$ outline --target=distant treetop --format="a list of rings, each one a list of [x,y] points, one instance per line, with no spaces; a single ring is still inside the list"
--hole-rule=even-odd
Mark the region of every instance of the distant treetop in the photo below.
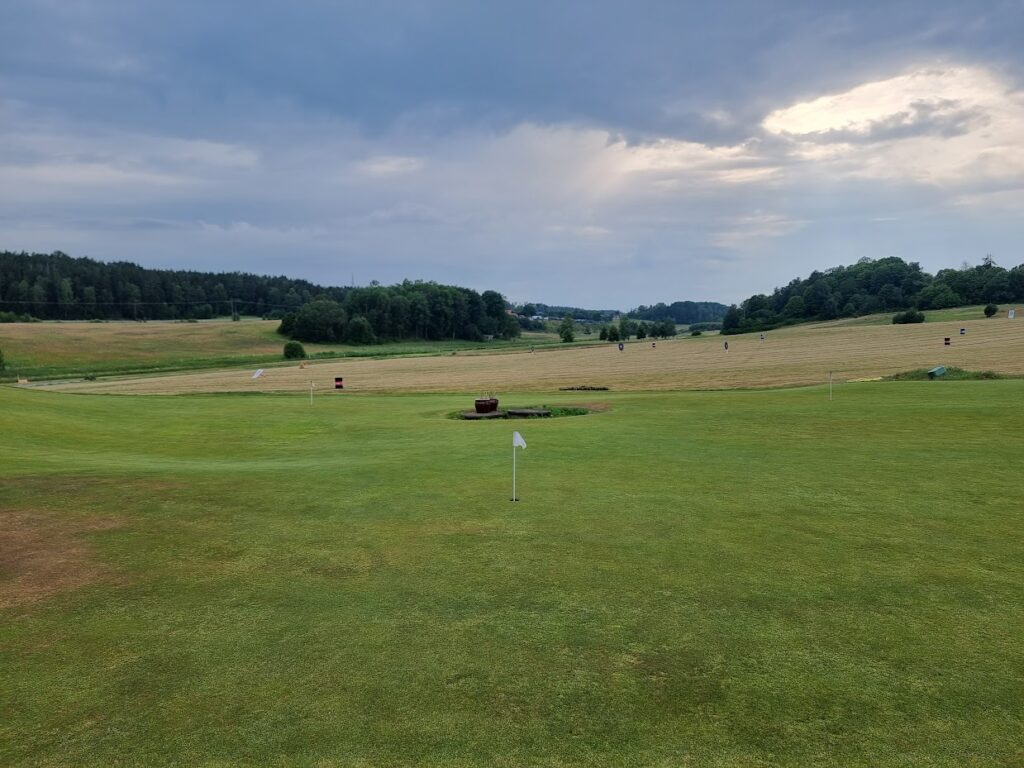
[[[805,279],[795,279],[785,286],[774,290],[771,295],[757,294],[728,309],[723,320],[722,334],[731,334],[765,330],[785,325],[814,320],[826,320],[892,311],[937,309],[990,302],[1024,301],[1024,264],[1008,270],[998,266],[987,256],[979,266],[940,270],[934,277],[923,271],[918,263],[904,261],[896,256],[876,260],[863,258],[853,265],[834,267],[823,272],[815,271]]]

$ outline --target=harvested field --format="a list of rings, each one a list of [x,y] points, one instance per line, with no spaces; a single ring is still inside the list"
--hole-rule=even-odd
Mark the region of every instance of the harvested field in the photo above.
[[[218,320],[184,323],[170,321],[93,323],[87,322],[73,322],[17,323],[0,326],[0,335],[6,352],[11,358],[23,361],[25,366],[88,366],[101,367],[105,364],[134,364],[157,363],[202,356],[212,356],[279,354],[284,340],[274,332],[279,322],[251,319],[240,322]],[[309,345],[313,351],[320,349],[318,345]]]
[[[139,377],[52,385],[65,391],[135,394],[173,394],[207,392],[307,392],[311,380],[321,392],[333,388],[333,376],[344,376],[346,392],[462,392],[547,391],[575,385],[606,386],[618,391],[790,386],[823,382],[831,369],[839,380],[885,375],[910,369],[940,365],[1024,375],[1024,320],[993,319],[906,325],[853,326],[807,325],[771,332],[762,344],[757,333],[728,337],[729,353],[723,350],[723,337],[715,336],[659,341],[654,349],[649,342],[631,342],[622,353],[612,344],[528,352],[387,359],[354,359],[311,364],[304,370],[297,367],[268,368],[262,377],[253,381],[247,368],[156,377]],[[944,347],[943,337],[952,338],[952,346]],[[959,336],[960,327],[968,328],[967,336]]]
[[[222,368],[226,366],[257,364],[261,366],[280,362],[285,339],[276,333],[279,321],[246,318],[238,322],[220,319],[188,323],[170,321],[93,323],[80,321],[0,324],[0,346],[5,352],[8,375],[16,373],[34,379],[82,376],[88,374],[106,374],[139,375],[143,373]],[[512,347],[551,343],[556,337],[546,333],[530,333],[513,342],[411,341],[365,346],[308,343],[304,345],[308,355],[401,355],[434,354],[505,345]]]

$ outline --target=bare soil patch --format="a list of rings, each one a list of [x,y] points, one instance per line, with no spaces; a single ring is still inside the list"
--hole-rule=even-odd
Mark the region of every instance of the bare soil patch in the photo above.
[[[109,518],[94,518],[82,521],[69,521],[48,513],[28,511],[2,511],[0,515],[0,609],[29,605],[87,585],[114,579],[113,569],[100,560],[88,540],[88,534],[118,528],[121,524]]]

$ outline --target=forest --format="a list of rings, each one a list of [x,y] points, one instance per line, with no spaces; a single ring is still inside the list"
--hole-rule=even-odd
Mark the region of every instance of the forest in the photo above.
[[[997,265],[991,257],[985,257],[980,265],[941,270],[934,277],[923,271],[918,263],[904,261],[897,257],[874,259],[864,257],[854,264],[813,272],[805,279],[796,279],[769,294],[757,294],[728,309],[722,321],[722,334],[733,334],[764,330],[811,320],[826,320],[908,309],[927,310],[974,304],[1024,301],[1024,264],[1008,270]]]
[[[410,280],[391,287],[324,287],[302,280],[235,272],[227,273],[150,269],[126,262],[104,263],[88,258],[74,258],[60,252],[50,254],[0,253],[0,311],[7,319],[80,320],[195,320],[223,316],[252,315],[282,319],[282,332],[299,340],[363,343],[403,339],[481,339],[488,335],[509,338],[519,334],[519,321],[506,312],[506,302],[499,293]]]

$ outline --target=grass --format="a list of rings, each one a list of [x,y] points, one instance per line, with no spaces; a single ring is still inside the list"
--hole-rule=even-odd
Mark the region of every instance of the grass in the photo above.
[[[312,379],[320,389],[332,386],[333,376],[344,376],[347,388],[359,392],[458,392],[481,393],[502,390],[544,392],[570,386],[604,386],[616,391],[778,387],[826,382],[830,370],[840,380],[889,375],[915,368],[930,368],[939,365],[1017,375],[1024,374],[1024,321],[1001,318],[913,325],[837,326],[811,325],[796,326],[767,333],[763,343],[757,333],[728,337],[729,350],[726,354],[721,336],[682,337],[669,341],[629,341],[621,353],[613,343],[564,348],[559,345],[538,348],[534,355],[521,348],[437,356],[319,362],[303,370],[294,365],[270,369],[261,379],[251,380],[251,368],[155,377],[75,383],[62,387],[67,391],[148,394],[245,391],[304,392]],[[952,346],[944,346],[943,337],[952,337]],[[967,327],[967,335],[959,336],[959,327]]]
[[[471,424],[445,418],[473,396],[321,394],[316,402],[285,395],[161,397],[76,396],[0,387],[0,518],[0,764],[7,766],[207,765],[346,766],[1009,766],[1024,763],[1024,555],[1019,458],[1024,447],[1024,380],[845,384],[829,404],[823,388],[756,391],[545,394],[546,403],[567,406],[597,400],[610,408],[583,418]],[[531,447],[518,455],[520,504],[508,502],[512,427],[520,429]]]
[[[285,339],[276,333],[279,322],[245,318],[238,322],[215,320],[187,323],[169,321],[92,323],[88,322],[56,322],[0,324],[0,346],[7,360],[7,370],[0,374],[0,380],[17,376],[33,379],[76,377],[88,375],[123,375],[217,368],[235,365],[255,366],[280,363]],[[512,342],[496,341],[479,343],[462,341],[402,342],[367,346],[304,344],[309,356],[336,358],[450,354],[454,351],[516,349],[558,342],[554,333],[529,333]]]
[[[925,323],[989,320],[984,315],[984,305],[973,305],[935,310],[924,310]],[[883,325],[892,323],[892,318],[899,310],[853,318],[847,318],[822,324],[820,325],[841,326]],[[997,314],[991,319],[1005,318],[1007,309],[1017,305],[1011,304],[1002,304]]]

